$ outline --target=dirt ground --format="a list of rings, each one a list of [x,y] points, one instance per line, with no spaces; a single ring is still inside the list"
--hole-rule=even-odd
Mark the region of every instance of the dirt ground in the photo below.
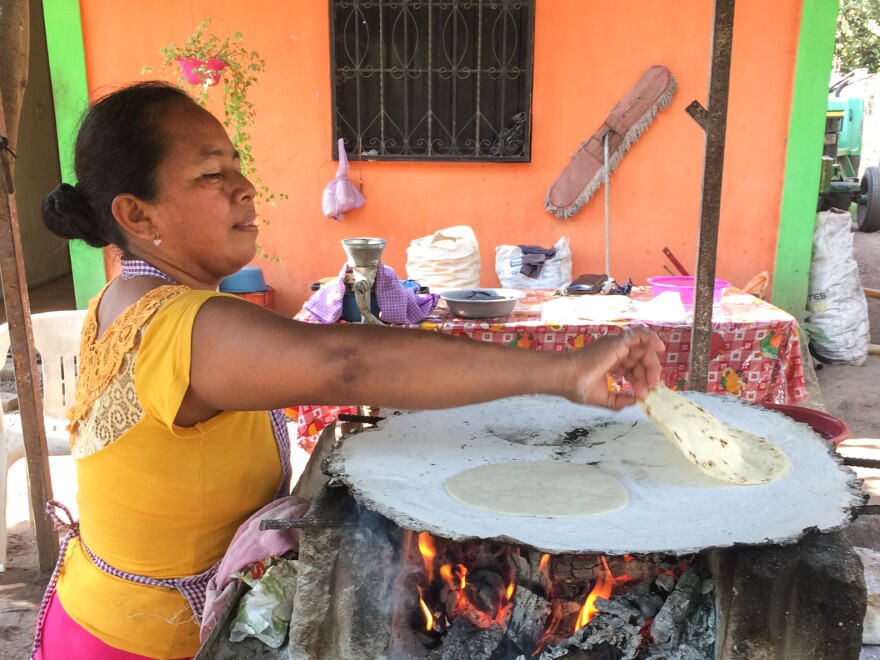
[[[0,659],[27,659],[30,650],[35,619],[47,579],[39,574],[34,534],[27,520],[27,512],[24,465],[22,460],[10,470],[9,497],[7,517],[9,526],[7,571],[0,575]],[[842,445],[841,453],[880,459],[880,356],[870,356],[865,366],[833,365],[817,365],[815,373],[818,388],[811,388],[807,405],[825,410],[847,422],[851,429],[851,439]],[[880,290],[880,232],[873,234],[854,234],[855,256],[859,263],[862,286]],[[72,460],[68,457],[53,457],[50,461],[55,498],[70,504],[75,500],[75,490]],[[849,532],[853,544],[880,549],[880,516],[865,516],[855,521]],[[880,503],[880,470],[858,470],[874,500]],[[880,344],[880,299],[868,298],[873,343]],[[862,660],[880,660],[880,647],[864,647]]]

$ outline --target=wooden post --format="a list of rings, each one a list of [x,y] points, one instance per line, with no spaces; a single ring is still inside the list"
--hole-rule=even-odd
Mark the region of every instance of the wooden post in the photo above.
[[[30,497],[35,526],[40,570],[43,575],[50,575],[57,561],[59,549],[57,533],[51,520],[44,510],[46,503],[52,496],[39,374],[36,363],[36,353],[33,340],[29,301],[12,178],[11,151],[0,146],[0,269],[15,372],[26,458]],[[2,91],[0,91],[0,144],[7,135],[3,107]]]
[[[707,392],[712,329],[712,311],[721,198],[723,166],[725,146],[735,0],[715,0],[711,67],[709,84],[708,109],[703,108],[696,100],[685,109],[703,129],[706,135],[702,188],[695,289],[695,300],[688,382],[688,389]]]

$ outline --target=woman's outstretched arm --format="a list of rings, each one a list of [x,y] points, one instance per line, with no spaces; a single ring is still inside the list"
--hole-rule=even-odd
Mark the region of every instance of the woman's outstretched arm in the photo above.
[[[606,372],[625,377],[632,385],[638,399],[659,382],[662,342],[654,333],[644,330],[630,331],[594,342],[577,352],[561,353],[519,349],[417,330],[360,325],[320,325],[297,322],[229,297],[209,300],[198,313],[193,330],[190,388],[179,413],[178,423],[186,425],[205,419],[222,410],[260,410],[300,404],[360,404],[407,409],[443,408],[523,394],[539,393],[562,396],[574,401],[618,409],[633,402],[632,397],[608,392]]]

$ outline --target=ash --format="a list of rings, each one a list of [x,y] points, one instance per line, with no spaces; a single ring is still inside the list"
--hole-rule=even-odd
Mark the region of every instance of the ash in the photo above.
[[[694,569],[688,567],[677,581],[672,576],[665,574],[643,580],[636,587],[609,600],[597,599],[596,605],[599,612],[588,625],[564,641],[551,645],[536,656],[540,660],[555,660],[559,658],[602,660],[711,660],[714,656],[715,634],[714,581],[709,577],[700,577]],[[519,655],[516,660],[527,660],[528,655]]]

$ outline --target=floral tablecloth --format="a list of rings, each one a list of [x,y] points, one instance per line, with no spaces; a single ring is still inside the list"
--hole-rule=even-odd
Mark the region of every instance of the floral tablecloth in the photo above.
[[[690,313],[680,309],[667,309],[655,304],[645,291],[635,290],[631,303],[623,298],[622,305],[610,306],[612,296],[555,297],[551,291],[528,291],[509,317],[482,320],[470,320],[452,316],[441,304],[427,320],[404,327],[469,337],[478,341],[509,344],[524,348],[565,352],[578,349],[601,336],[618,332],[631,325],[645,325],[656,331],[667,346],[662,365],[662,379],[668,387],[679,390],[686,388],[691,347]],[[807,399],[797,323],[788,313],[752,296],[733,294],[724,297],[713,309],[713,330],[708,379],[710,393],[725,393],[752,402],[796,403]],[[321,430],[341,413],[356,413],[356,407],[332,407],[300,406],[298,414],[299,444],[309,452]],[[308,315],[301,313],[296,318],[309,321]]]

